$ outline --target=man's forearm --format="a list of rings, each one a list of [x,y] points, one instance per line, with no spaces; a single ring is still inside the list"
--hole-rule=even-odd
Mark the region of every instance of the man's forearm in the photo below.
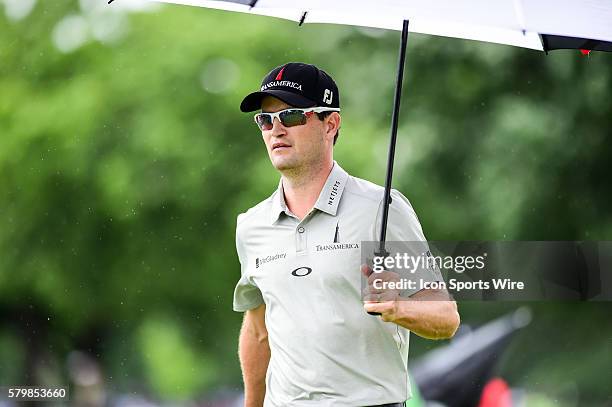
[[[411,299],[409,300],[400,300],[396,302],[397,311],[394,322],[406,328],[422,337],[430,339],[446,339],[452,337],[459,326],[460,320],[455,301],[443,300],[425,300]]]
[[[430,339],[446,339],[452,337],[460,324],[460,319],[456,304],[445,290],[434,290],[424,289],[407,298],[398,297],[394,300],[379,302],[366,301],[364,307],[367,312],[375,312],[380,314],[383,321],[395,323],[406,328],[420,336]]]
[[[245,407],[262,407],[265,395],[265,379],[270,357],[270,352],[267,335],[258,337],[256,333],[248,326],[243,326],[240,336],[239,343],[239,356],[243,375],[245,395]]]

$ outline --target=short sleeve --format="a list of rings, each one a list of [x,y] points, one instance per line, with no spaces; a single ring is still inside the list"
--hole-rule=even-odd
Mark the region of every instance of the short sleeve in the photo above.
[[[238,218],[238,225],[236,231],[236,247],[237,253],[241,267],[241,276],[234,290],[233,305],[233,311],[242,312],[255,308],[264,303],[262,295],[259,289],[248,277],[247,269],[248,261],[245,251],[244,243],[241,237],[240,228],[240,221],[241,215]]]
[[[419,221],[415,212],[412,206],[408,200],[403,194],[392,188],[391,193],[392,203],[390,204],[388,217],[386,237],[386,241],[424,241],[426,240]],[[377,239],[380,235],[380,219],[382,216],[382,202],[378,212],[376,225],[377,235]]]
[[[403,194],[392,188],[391,193],[392,201],[389,208],[386,237],[387,247],[387,251],[391,252],[392,256],[399,252],[407,253],[411,256],[420,257],[424,258],[422,264],[431,266],[420,267],[414,274],[400,272],[401,275],[411,279],[419,279],[427,282],[438,281],[443,281],[440,271],[435,262],[429,262],[428,260],[432,255],[417,216],[412,206],[408,200]],[[380,235],[383,202],[381,202],[377,215],[375,228],[376,234],[376,239],[379,239]],[[421,289],[416,288],[403,291],[402,296],[409,296],[414,294]]]

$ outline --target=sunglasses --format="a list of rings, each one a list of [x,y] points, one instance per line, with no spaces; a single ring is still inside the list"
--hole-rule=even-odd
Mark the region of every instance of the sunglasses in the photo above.
[[[256,123],[262,131],[267,131],[273,128],[274,119],[277,118],[284,127],[291,127],[306,124],[308,117],[315,113],[320,113],[328,111],[333,111],[340,112],[339,108],[314,107],[316,108],[307,108],[303,109],[297,108],[292,108],[273,113],[257,113],[254,117]]]

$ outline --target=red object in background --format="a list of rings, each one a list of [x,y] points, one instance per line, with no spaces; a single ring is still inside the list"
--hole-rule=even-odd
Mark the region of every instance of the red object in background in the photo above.
[[[484,387],[478,407],[512,407],[512,401],[510,388],[504,380],[500,378],[493,378]]]
[[[581,49],[580,50],[581,54],[585,56],[591,55],[590,54],[592,51],[593,50]]]

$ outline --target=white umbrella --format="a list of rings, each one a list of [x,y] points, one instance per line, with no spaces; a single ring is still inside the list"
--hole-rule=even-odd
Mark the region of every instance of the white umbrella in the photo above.
[[[148,0],[248,13],[287,19],[300,23],[329,23],[402,30],[392,122],[379,250],[376,255],[386,255],[385,244],[386,232],[401,93],[409,20],[411,32],[497,43],[544,51],[563,48],[591,50],[612,51],[612,0],[494,0],[382,0]]]
[[[329,23],[402,30],[404,20],[409,20],[411,32],[498,43],[540,50],[545,50],[539,35],[551,35],[605,41],[612,41],[612,3],[608,0],[497,0],[493,2],[485,0],[369,0],[219,0],[158,0],[164,2],[227,10],[282,18],[302,23]]]

